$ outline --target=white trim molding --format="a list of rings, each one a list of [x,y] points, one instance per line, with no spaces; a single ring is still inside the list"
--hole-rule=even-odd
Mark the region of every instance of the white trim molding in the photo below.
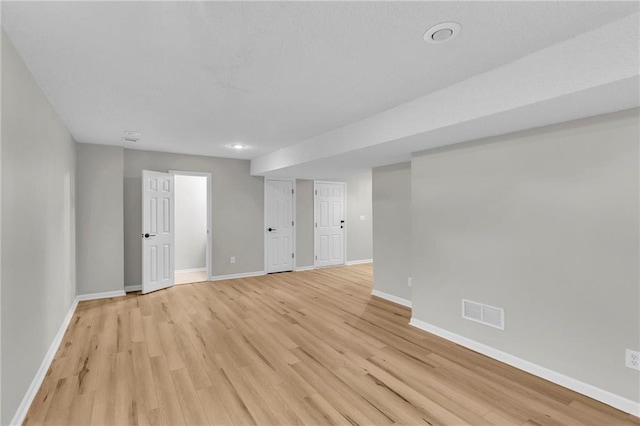
[[[76,296],[77,301],[84,301],[100,299],[125,296],[126,294],[125,290],[116,290],[118,291],[113,291],[96,293],[80,295]]]
[[[40,388],[48,370],[62,341],[67,328],[71,321],[75,312],[79,299],[76,297],[70,307],[43,360],[23,398],[13,418],[9,425],[21,425],[24,421],[28,411],[37,393]]]
[[[216,276],[212,276],[209,281],[218,281],[234,279],[243,278],[253,277],[266,275],[266,271],[256,271],[254,272],[242,273],[222,275]]]
[[[499,361],[574,391],[635,416],[640,416],[640,403],[628,399],[605,390],[570,377],[491,347],[417,319],[411,317],[410,325],[450,341]]]
[[[362,260],[358,260],[348,261],[344,264],[348,266],[354,265],[363,264],[373,263],[373,259],[360,259]]]
[[[179,270],[175,270],[174,273],[178,274],[179,273],[193,273],[198,272],[207,271],[207,270],[206,266],[205,268],[196,268]]]
[[[306,271],[313,270],[316,268],[312,265],[310,266],[297,267],[293,270],[296,272],[301,272]]]
[[[403,306],[411,308],[413,303],[409,300],[402,298],[377,290],[373,289],[371,293],[372,295],[386,300]]]
[[[125,291],[126,293],[140,291],[142,290],[142,286],[140,285],[125,285]]]

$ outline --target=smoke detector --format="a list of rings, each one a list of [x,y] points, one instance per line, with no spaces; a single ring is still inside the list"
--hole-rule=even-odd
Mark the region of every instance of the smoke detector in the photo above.
[[[430,28],[425,32],[423,37],[426,42],[436,44],[442,43],[451,40],[456,37],[461,31],[461,25],[455,22],[444,22],[439,24],[435,25]]]
[[[131,131],[127,130],[129,131],[124,131],[124,137],[122,137],[122,141],[124,142],[131,143],[137,143],[141,140],[142,133],[137,131]]]

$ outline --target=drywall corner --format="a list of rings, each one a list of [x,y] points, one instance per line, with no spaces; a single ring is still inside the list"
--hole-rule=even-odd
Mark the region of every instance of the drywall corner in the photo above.
[[[408,162],[375,168],[372,173],[373,246],[374,291],[384,294],[388,294],[403,300],[412,300],[412,294],[411,289],[408,285],[408,279],[411,275],[411,163]]]
[[[76,229],[77,263],[76,261],[77,294],[91,294],[124,290],[124,266],[123,181],[124,153],[123,147],[83,144],[77,144]]]

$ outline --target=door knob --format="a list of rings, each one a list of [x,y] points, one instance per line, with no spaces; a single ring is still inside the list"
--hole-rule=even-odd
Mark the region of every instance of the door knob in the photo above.
[[[277,230],[274,228],[270,228],[272,227],[268,228],[269,233],[270,232],[275,231]]]
[[[153,234],[146,233],[142,235],[145,238],[154,237],[157,235]]]

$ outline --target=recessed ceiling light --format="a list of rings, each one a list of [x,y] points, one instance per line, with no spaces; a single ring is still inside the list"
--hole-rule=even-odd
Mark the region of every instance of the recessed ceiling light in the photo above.
[[[242,144],[238,143],[233,143],[235,144],[230,145],[230,147],[239,150],[241,150],[246,148],[246,146]]]
[[[128,143],[137,143],[141,140],[138,138],[127,136],[126,136],[122,138],[122,141]]]
[[[460,24],[453,22],[443,22],[432,27],[428,29],[425,33],[423,37],[426,42],[433,43],[442,43],[450,40],[456,37],[460,33],[461,29]]]

